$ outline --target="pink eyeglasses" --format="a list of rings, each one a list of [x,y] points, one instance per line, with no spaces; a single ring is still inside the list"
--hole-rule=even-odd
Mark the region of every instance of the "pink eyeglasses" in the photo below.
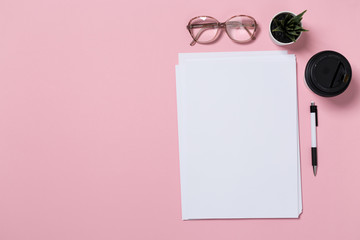
[[[221,23],[213,17],[207,16],[199,16],[191,19],[188,24],[187,28],[193,40],[189,45],[193,46],[197,43],[203,44],[207,44],[215,41],[219,35],[222,28],[224,28],[229,38],[235,42],[240,43],[245,43],[255,39],[255,33],[257,28],[257,24],[254,18],[250,16],[244,15],[237,15],[232,17],[225,22]]]

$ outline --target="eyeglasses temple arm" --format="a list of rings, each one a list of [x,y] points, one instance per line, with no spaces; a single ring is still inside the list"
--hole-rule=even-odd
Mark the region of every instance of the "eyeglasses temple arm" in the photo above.
[[[209,23],[211,24],[197,24],[194,26],[199,27],[198,25],[201,25],[202,28],[199,31],[193,39],[193,40],[190,44],[190,46],[194,46],[199,38],[200,38],[201,34],[205,32],[207,30],[212,29],[208,27],[216,27],[214,26],[218,27],[218,24],[214,23],[215,24]],[[190,25],[189,27],[188,25],[188,28],[192,28],[190,27],[195,25]],[[208,28],[204,28],[204,26],[206,27]]]
[[[189,29],[200,28],[210,28],[208,27],[218,28],[219,26],[219,24],[217,23],[205,23],[203,24],[192,24],[187,26],[188,29],[191,30]]]
[[[226,23],[231,25],[232,24],[236,25],[234,24],[240,24],[241,27],[242,25],[252,39],[256,39],[255,38],[251,32],[249,31],[248,27],[254,27],[257,25],[249,24],[243,24],[239,22],[235,21],[230,21],[232,22],[228,22]]]
[[[252,39],[256,39],[255,38],[254,34],[253,34],[249,31],[247,27],[244,26],[244,28]]]
[[[206,28],[204,28],[200,29],[200,30],[194,38],[192,42],[191,41],[190,46],[194,46],[199,38],[200,38],[201,34],[207,30]]]

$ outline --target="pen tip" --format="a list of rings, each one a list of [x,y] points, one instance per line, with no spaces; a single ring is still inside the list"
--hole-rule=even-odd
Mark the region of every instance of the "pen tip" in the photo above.
[[[317,166],[313,166],[314,177],[315,175],[316,177],[317,171]]]
[[[311,101],[311,105],[314,106],[315,104],[315,102],[313,101]]]

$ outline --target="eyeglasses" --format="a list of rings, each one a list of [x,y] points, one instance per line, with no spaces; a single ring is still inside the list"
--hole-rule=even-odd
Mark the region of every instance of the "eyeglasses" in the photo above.
[[[255,39],[255,33],[257,28],[257,24],[254,18],[250,16],[244,15],[237,15],[232,17],[225,22],[221,23],[213,17],[207,16],[199,16],[191,19],[188,24],[187,28],[193,40],[189,45],[193,46],[197,43],[203,44],[207,44],[215,41],[219,35],[221,31],[220,31],[223,27],[231,40],[238,43],[245,43]]]

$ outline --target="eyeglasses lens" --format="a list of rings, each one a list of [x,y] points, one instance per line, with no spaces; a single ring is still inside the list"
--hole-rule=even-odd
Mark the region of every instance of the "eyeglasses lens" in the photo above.
[[[194,40],[200,43],[209,43],[215,40],[219,32],[219,23],[216,19],[209,17],[204,17],[199,17],[192,20],[189,25],[189,29]]]
[[[226,30],[230,38],[235,41],[240,42],[246,42],[254,38],[255,29],[256,25],[254,20],[248,17],[244,16],[238,16],[230,19],[226,22]]]

